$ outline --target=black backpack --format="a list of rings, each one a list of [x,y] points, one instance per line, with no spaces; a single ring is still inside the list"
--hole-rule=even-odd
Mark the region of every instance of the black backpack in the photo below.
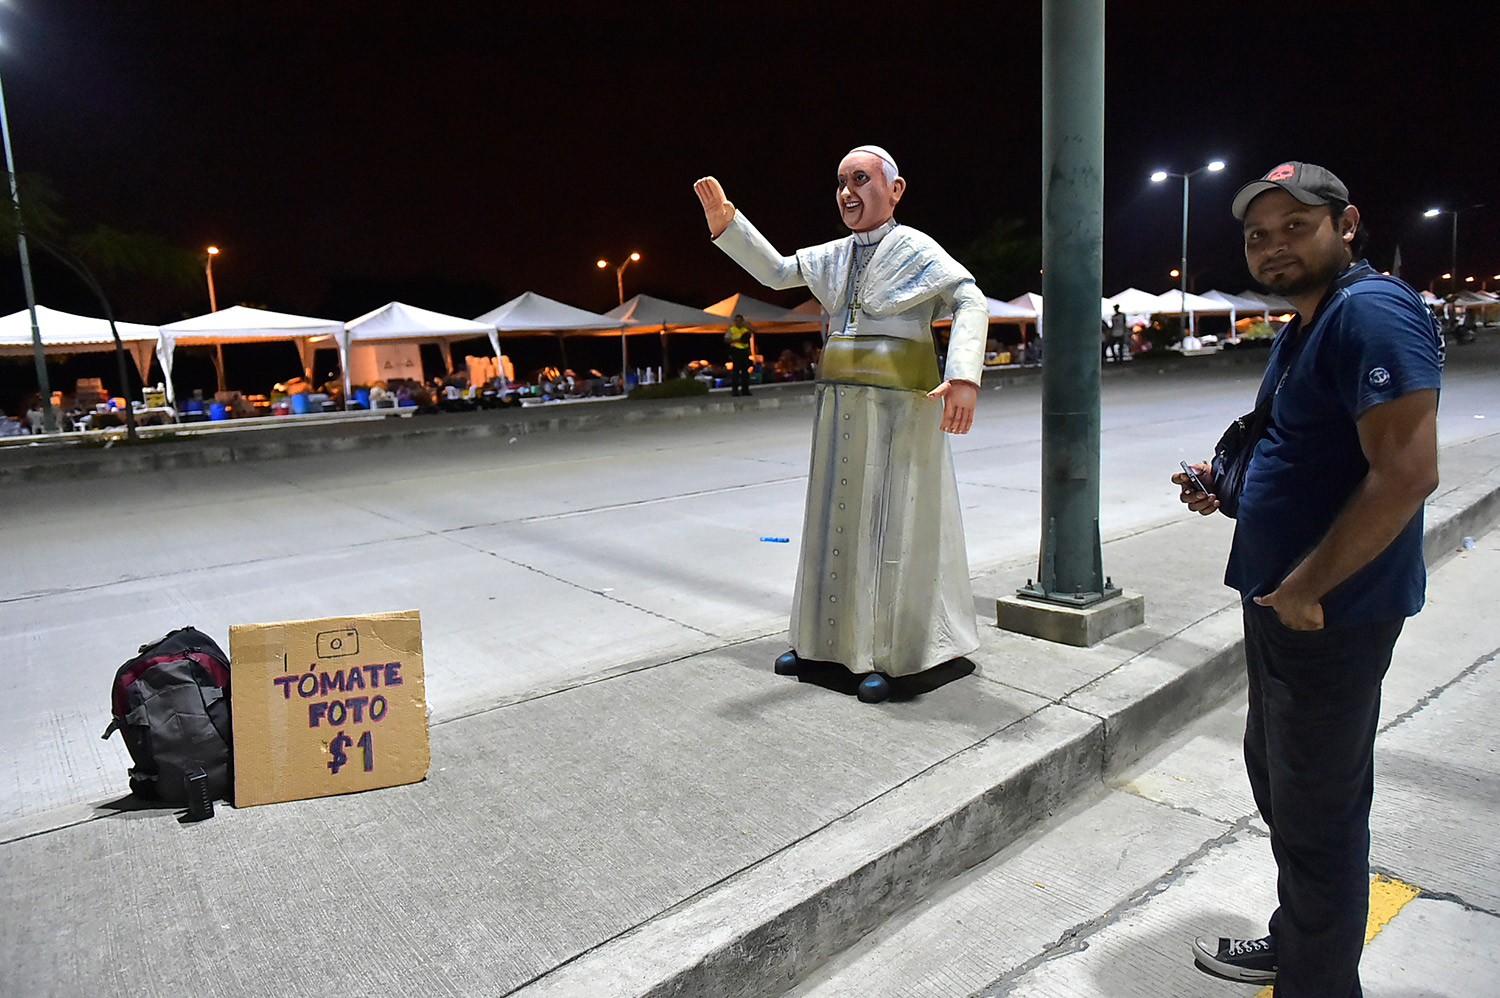
[[[199,769],[206,773],[209,799],[228,799],[232,786],[232,743],[229,698],[229,661],[214,640],[190,626],[172,631],[160,639],[140,647],[138,656],[124,663],[117,672],[112,688],[112,721],[102,737],[106,739],[119,728],[135,765],[129,769],[130,789],[137,797],[180,805],[188,802],[185,778]]]

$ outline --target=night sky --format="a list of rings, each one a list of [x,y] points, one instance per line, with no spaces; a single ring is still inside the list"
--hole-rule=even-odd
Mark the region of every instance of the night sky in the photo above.
[[[833,177],[839,156],[855,143],[878,142],[894,153],[910,186],[897,217],[958,250],[1001,217],[1040,233],[1040,3],[794,5],[777,3],[499,4],[116,0],[15,0],[0,9],[0,61],[18,170],[47,176],[72,227],[149,231],[190,250],[221,246],[214,270],[219,300],[346,319],[395,299],[471,317],[527,289],[601,312],[616,303],[614,274],[593,264],[639,250],[644,259],[626,270],[625,296],[643,291],[701,306],[739,290],[790,305],[807,295],[764,291],[710,246],[691,181],[715,173],[732,199],[784,250],[838,236]],[[1108,7],[1104,290],[1166,291],[1179,255],[1181,182],[1149,183],[1151,170],[1189,171],[1217,156],[1228,169],[1193,180],[1190,268],[1197,291],[1248,287],[1229,201],[1237,186],[1291,157],[1323,163],[1344,178],[1367,223],[1370,257],[1383,268],[1399,242],[1405,278],[1419,287],[1449,266],[1449,219],[1423,219],[1425,207],[1489,203],[1460,218],[1460,273],[1500,274],[1500,172],[1494,150],[1500,74],[1494,65],[1498,5],[1155,3],[1111,2]],[[158,323],[208,310],[202,287],[147,297],[125,295],[127,318]],[[93,312],[66,275],[39,268],[39,301]],[[14,259],[0,261],[0,307],[23,305]],[[1001,299],[1042,287],[984,287]]]

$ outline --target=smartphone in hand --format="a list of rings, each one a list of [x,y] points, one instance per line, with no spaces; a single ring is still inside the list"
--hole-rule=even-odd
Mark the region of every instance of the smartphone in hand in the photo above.
[[[1201,492],[1206,494],[1210,491],[1204,484],[1190,465],[1186,461],[1181,461],[1180,465],[1189,482],[1195,491]]]

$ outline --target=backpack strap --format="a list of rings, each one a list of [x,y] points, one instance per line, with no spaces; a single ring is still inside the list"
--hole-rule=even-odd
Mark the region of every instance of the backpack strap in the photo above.
[[[208,718],[224,743],[232,749],[233,743],[230,715],[224,689],[220,687],[200,687],[200,692],[203,698],[205,710]],[[212,710],[212,705],[224,701],[223,710]]]

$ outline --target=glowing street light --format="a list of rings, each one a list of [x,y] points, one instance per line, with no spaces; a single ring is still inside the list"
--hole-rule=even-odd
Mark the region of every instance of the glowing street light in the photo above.
[[[1434,207],[1423,212],[1423,217],[1432,218],[1442,214],[1449,214],[1452,218],[1451,229],[1450,272],[1442,275],[1443,279],[1451,281],[1453,285],[1451,291],[1456,292],[1457,256],[1457,231],[1458,217],[1461,213],[1484,206],[1481,204],[1474,204],[1459,209]]]
[[[623,284],[623,274],[627,266],[632,262],[640,262],[641,256],[639,252],[633,252],[623,260],[616,270],[619,305],[624,305]],[[621,333],[621,353],[622,357],[621,390],[625,388],[628,366],[627,333],[622,318]],[[596,266],[602,270],[609,268],[609,262],[602,258],[596,261]]]
[[[629,263],[639,261],[641,257],[639,252],[632,252],[616,269],[619,304],[623,305],[624,301],[623,288],[623,274]],[[599,259],[595,265],[600,269],[606,269],[610,266],[606,259]]]
[[[215,290],[212,273],[213,258],[221,252],[217,246],[208,246],[206,250],[207,255],[205,271],[210,302],[211,312],[217,311]]]
[[[1180,278],[1180,302],[1179,329],[1185,333],[1188,331],[1186,304],[1188,264],[1188,225],[1190,178],[1204,172],[1218,172],[1224,169],[1225,163],[1221,160],[1215,159],[1197,169],[1185,173],[1157,170],[1150,175],[1150,180],[1155,183],[1160,183],[1172,177],[1182,178],[1183,184],[1183,199],[1181,253],[1181,263],[1178,273],[1172,275]]]

